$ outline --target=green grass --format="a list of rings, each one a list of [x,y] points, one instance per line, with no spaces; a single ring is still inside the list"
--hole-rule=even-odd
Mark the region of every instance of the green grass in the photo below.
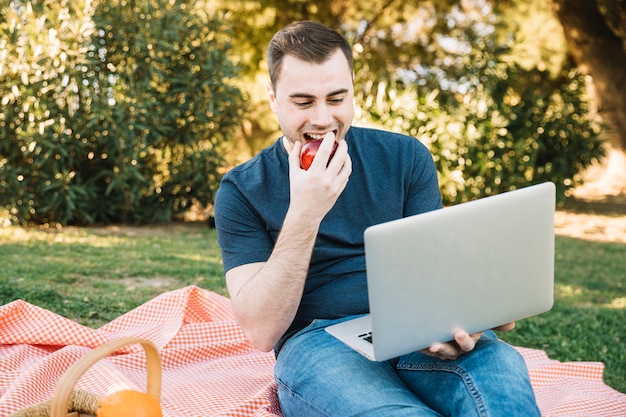
[[[558,236],[556,240],[555,287],[555,305],[550,312],[518,322],[515,332],[500,333],[501,338],[515,345],[541,349],[546,351],[551,358],[563,361],[599,361],[605,364],[605,383],[622,392],[626,392],[626,306],[626,244],[616,243],[591,242],[579,239]]]
[[[219,251],[214,230],[209,229],[203,224],[174,224],[166,227],[124,228],[67,228],[63,230],[9,227],[0,228],[0,305],[19,298],[50,310],[95,329],[163,292],[193,284],[226,295]],[[518,322],[516,330],[499,334],[503,339],[515,345],[545,350],[551,358],[563,361],[599,361],[605,364],[605,383],[626,393],[626,244],[592,242],[559,236],[556,241],[555,306],[550,312]]]
[[[96,328],[165,291],[190,285],[194,285],[226,295],[220,256],[214,231],[203,225],[188,225],[180,224],[162,228],[68,228],[64,230],[44,229],[0,228],[0,305],[19,298],[48,309],[83,324]]]

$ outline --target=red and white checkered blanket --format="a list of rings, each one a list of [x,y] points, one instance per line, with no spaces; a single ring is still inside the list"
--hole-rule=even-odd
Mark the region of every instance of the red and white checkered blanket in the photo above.
[[[52,396],[58,380],[71,364],[91,349],[113,339],[128,336],[135,336],[151,340],[160,351],[163,367],[162,406],[165,417],[186,416],[243,416],[280,417],[273,376],[274,355],[253,349],[234,320],[229,300],[212,292],[192,286],[162,294],[98,329],[85,327],[49,311],[22,301],[16,301],[0,307],[0,417],[6,416],[29,405],[44,401]],[[549,359],[544,351],[519,348],[529,366],[531,378],[543,416],[626,416],[626,396],[602,383],[603,364],[592,362],[563,363]],[[127,347],[92,366],[74,386],[103,396],[118,389],[134,389],[145,392],[146,374],[144,353],[139,345]]]

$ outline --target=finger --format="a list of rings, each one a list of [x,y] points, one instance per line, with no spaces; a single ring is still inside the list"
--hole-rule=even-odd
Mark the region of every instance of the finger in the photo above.
[[[440,359],[449,360],[454,360],[458,358],[462,353],[456,345],[452,343],[433,343],[428,350],[429,354]]]
[[[300,156],[302,145],[300,142],[296,141],[293,145],[292,149],[288,156],[289,163],[290,169],[299,168],[301,169],[300,160]]]
[[[502,331],[509,331],[514,329],[516,325],[516,323],[515,322],[511,322],[506,324],[493,328],[493,330]]]
[[[336,140],[335,135],[336,134],[332,131],[330,131],[326,133],[323,140],[327,142],[332,142]]]
[[[326,133],[313,160],[310,167],[321,166],[326,167],[329,163],[331,153],[332,153],[335,141],[335,135],[332,131]]]
[[[331,171],[339,174],[343,173],[345,176],[349,176],[352,171],[352,165],[350,157],[348,153],[348,148],[347,144],[345,140],[341,140],[338,144],[333,157],[328,163],[328,167]]]
[[[477,342],[480,338],[482,336],[482,332],[475,333],[471,335],[464,331],[460,331],[455,333],[454,338],[455,341],[458,345],[461,350],[466,353],[472,351],[475,347]]]
[[[428,354],[435,357],[441,357],[445,352],[445,344],[441,343],[434,343],[434,344],[430,346],[427,350]]]
[[[299,161],[302,145],[299,141],[294,141],[296,142],[293,142],[291,151],[289,154],[289,160],[293,159]]]
[[[474,340],[470,337],[470,335],[465,332],[459,332],[455,334],[455,340],[459,347],[463,352],[468,352],[474,349],[475,344]]]

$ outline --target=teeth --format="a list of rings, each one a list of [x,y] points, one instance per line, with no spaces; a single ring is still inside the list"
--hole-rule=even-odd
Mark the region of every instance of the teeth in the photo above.
[[[322,140],[325,136],[325,134],[307,134],[311,139],[316,140]]]

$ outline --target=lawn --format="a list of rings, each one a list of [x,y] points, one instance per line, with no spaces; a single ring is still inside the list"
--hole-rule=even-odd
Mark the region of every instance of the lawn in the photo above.
[[[0,227],[0,306],[18,298],[50,310],[95,329],[165,291],[195,285],[227,296],[215,231],[200,223],[181,223],[160,227],[44,228]],[[593,242],[562,236],[556,236],[555,305],[551,311],[536,317],[520,321],[514,331],[500,334],[502,338],[515,345],[545,350],[551,358],[563,361],[599,361],[605,364],[605,383],[626,394],[626,243]]]

